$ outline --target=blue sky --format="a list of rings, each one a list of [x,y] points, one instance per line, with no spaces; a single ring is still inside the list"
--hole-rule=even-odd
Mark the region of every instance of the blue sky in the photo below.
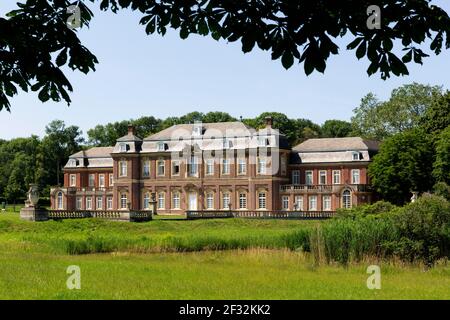
[[[389,97],[391,90],[406,83],[417,82],[441,85],[450,90],[450,50],[426,59],[424,65],[410,65],[408,77],[393,77],[385,82],[376,75],[368,78],[366,71],[368,64],[366,60],[357,60],[353,52],[345,49],[348,40],[339,42],[340,54],[329,58],[325,74],[315,73],[309,77],[304,74],[303,65],[295,65],[287,72],[281,65],[281,61],[271,61],[270,53],[257,50],[243,55],[239,43],[216,42],[210,38],[192,35],[186,40],[181,40],[176,31],[170,31],[163,37],[156,35],[147,36],[142,26],[138,25],[140,14],[125,10],[115,15],[109,12],[100,12],[91,3],[95,16],[89,29],[80,30],[79,35],[83,42],[99,59],[97,71],[86,75],[68,70],[67,75],[74,88],[71,105],[51,102],[41,103],[35,93],[21,93],[11,100],[11,113],[0,111],[0,138],[6,139],[34,134],[43,135],[45,125],[54,119],[62,119],[69,125],[77,125],[85,132],[97,124],[152,115],[156,117],[179,116],[191,111],[224,111],[236,116],[253,117],[264,111],[275,111],[282,112],[293,118],[307,118],[321,124],[328,119],[349,120],[355,107],[366,93],[373,92],[382,99]],[[12,8],[15,1],[5,4],[0,4],[0,16]],[[450,12],[450,2],[441,0],[432,2]]]

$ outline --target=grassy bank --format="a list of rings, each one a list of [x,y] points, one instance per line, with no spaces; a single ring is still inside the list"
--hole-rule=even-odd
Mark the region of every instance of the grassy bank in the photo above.
[[[267,248],[278,248],[301,249],[303,245],[307,247],[309,230],[321,222],[313,221],[222,219],[188,221],[178,220],[171,221],[165,220],[156,220],[144,223],[131,223],[92,219],[50,221],[37,223],[18,220],[18,215],[9,213],[0,216],[0,241],[26,244],[30,246],[39,246],[40,250],[45,250],[50,253],[80,254],[114,252],[122,251],[139,253],[158,252],[184,252],[191,251],[245,249],[254,247]]]
[[[354,251],[323,243],[325,239],[341,239],[341,243],[354,243],[354,248],[363,247],[372,241],[357,244],[357,238],[340,235],[349,235],[347,225],[342,232],[333,233],[337,228],[327,229],[340,221],[305,221],[222,219],[187,221],[177,220],[156,220],[146,223],[128,223],[92,219],[37,222],[20,221],[18,214],[2,213],[0,217],[0,299],[407,299],[450,299],[450,266],[443,261],[429,270],[418,264],[408,265],[398,262],[377,261],[363,256],[343,266],[334,262],[321,263],[320,255],[327,250],[337,251],[336,255]],[[382,290],[369,290],[366,286],[367,275],[366,270],[370,264],[380,265],[382,274]],[[78,265],[81,269],[81,290],[67,290],[66,285],[67,275],[66,270],[69,265]],[[372,234],[370,229],[361,229],[361,233]],[[314,236],[318,229],[324,233],[319,237]],[[313,248],[302,247],[312,244]],[[367,239],[378,239],[374,236]],[[311,249],[312,253],[304,252]]]
[[[238,250],[215,252],[136,254],[115,253],[111,254],[96,254],[75,256],[63,255],[52,255],[33,252],[0,252],[0,299],[450,299],[450,266],[438,266],[425,272],[420,267],[396,266],[389,264],[381,264],[381,290],[369,290],[366,285],[367,276],[366,269],[371,262],[352,264],[346,267],[331,265],[316,266],[307,254],[283,250],[267,250],[255,249],[243,251]],[[81,290],[67,290],[66,285],[67,276],[66,268],[70,265],[78,265],[81,269]]]

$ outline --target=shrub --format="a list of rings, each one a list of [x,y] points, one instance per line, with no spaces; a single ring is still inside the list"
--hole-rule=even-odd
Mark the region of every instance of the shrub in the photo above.
[[[442,197],[431,195],[421,197],[415,202],[407,205],[397,211],[393,216],[392,220],[399,235],[399,239],[390,244],[398,255],[402,258],[411,261],[422,260],[429,265],[433,264],[437,259],[450,256],[450,203]]]
[[[338,209],[336,216],[337,218],[354,219],[367,216],[368,215],[376,215],[380,214],[387,213],[393,210],[396,206],[386,201],[379,201],[373,204],[357,206],[350,209]]]
[[[435,184],[433,188],[433,193],[438,196],[444,197],[446,200],[450,201],[450,186],[448,185],[444,182],[439,182]]]

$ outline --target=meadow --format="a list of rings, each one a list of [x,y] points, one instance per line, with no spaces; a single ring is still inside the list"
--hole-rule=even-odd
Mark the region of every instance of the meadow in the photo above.
[[[430,268],[419,263],[409,264],[396,259],[382,260],[368,256],[344,264],[333,261],[323,262],[308,245],[310,234],[320,227],[326,227],[331,221],[219,219],[189,221],[173,219],[167,220],[158,219],[144,223],[117,222],[92,219],[55,221],[35,223],[20,220],[17,213],[0,213],[0,299],[450,299],[450,266],[444,259]],[[367,267],[372,264],[381,265],[381,290],[369,290],[365,284],[369,276],[366,272]],[[71,264],[81,267],[81,290],[67,290],[66,283],[68,276],[66,270]]]

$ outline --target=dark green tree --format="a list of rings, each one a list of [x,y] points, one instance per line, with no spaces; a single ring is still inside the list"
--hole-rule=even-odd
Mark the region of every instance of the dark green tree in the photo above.
[[[423,116],[419,122],[426,132],[433,135],[438,136],[440,132],[450,126],[450,91],[448,91],[443,95],[438,95],[433,101],[431,105],[425,112]]]
[[[370,75],[379,72],[384,80],[392,74],[398,76],[408,74],[407,64],[412,62],[422,64],[423,58],[429,56],[421,48],[429,41],[429,50],[439,55],[443,48],[450,48],[450,18],[444,10],[426,0],[406,1],[390,0],[294,1],[288,0],[246,1],[207,1],[189,0],[181,1],[167,0],[153,1],[131,0],[80,0],[73,3],[67,0],[28,0],[17,4],[18,8],[0,20],[0,109],[10,109],[9,97],[16,95],[19,89],[37,91],[40,101],[71,101],[68,92],[73,89],[62,70],[66,67],[86,73],[95,70],[96,58],[80,41],[76,31],[68,27],[67,20],[74,21],[66,9],[74,3],[80,10],[80,26],[88,26],[93,16],[86,3],[99,3],[101,9],[115,12],[127,8],[141,13],[140,24],[144,25],[147,34],[157,33],[164,35],[169,27],[178,30],[180,37],[185,40],[191,33],[229,42],[241,41],[243,53],[252,51],[255,47],[271,53],[272,60],[280,59],[283,66],[289,69],[295,62],[303,64],[305,74],[309,75],[315,70],[321,72],[325,71],[328,58],[339,53],[339,47],[335,42],[336,38],[351,37],[347,49],[354,50],[357,58],[367,57],[370,64],[366,72]],[[372,22],[374,15],[369,9],[376,4],[381,11],[379,24]],[[396,52],[404,52],[402,57]]]
[[[28,189],[30,183],[36,182],[36,170],[37,154],[40,142],[37,136],[33,136],[29,138],[17,138],[9,141],[5,141],[0,144],[0,196],[7,198],[11,202],[25,197],[25,193]]]
[[[321,127],[321,136],[324,137],[332,138],[337,137],[346,137],[350,135],[352,131],[352,124],[346,121],[338,120],[328,120],[324,122],[324,123]]]
[[[419,125],[421,119],[437,97],[441,95],[443,87],[437,86],[424,85],[416,83],[412,83],[393,90],[388,101],[380,102],[371,92],[362,99],[359,107],[353,110],[354,114],[351,120],[355,135],[359,135],[368,138],[380,140],[400,132],[414,128]]]
[[[46,134],[39,145],[39,149],[37,153],[38,168],[37,169],[37,178],[42,194],[48,195],[49,190],[47,189],[51,186],[61,184],[63,180],[62,177],[62,168],[66,163],[70,155],[80,150],[81,149],[81,145],[84,141],[81,130],[76,126],[66,126],[64,122],[60,120],[54,120],[47,125],[45,130]]]
[[[94,146],[111,146],[115,145],[117,139],[127,134],[128,126],[132,120],[128,121],[124,120],[124,121],[115,122],[104,125],[98,125],[91,129],[87,130],[88,140],[88,144]]]
[[[396,204],[403,204],[410,199],[412,191],[424,192],[431,190],[434,183],[432,173],[432,166],[434,155],[433,145],[430,143],[430,139],[421,129],[412,129],[397,134],[387,139],[381,144],[379,152],[374,158],[372,163],[369,166],[369,174],[372,184],[375,189],[384,199]]]
[[[230,122],[237,121],[237,119],[233,117],[229,114],[225,112],[216,111],[214,112],[209,112],[204,115],[202,121],[206,123],[223,122]]]
[[[450,186],[450,125],[446,129],[444,129],[438,137],[438,139],[436,142],[436,159],[433,165],[433,174],[437,182],[444,182]]]

